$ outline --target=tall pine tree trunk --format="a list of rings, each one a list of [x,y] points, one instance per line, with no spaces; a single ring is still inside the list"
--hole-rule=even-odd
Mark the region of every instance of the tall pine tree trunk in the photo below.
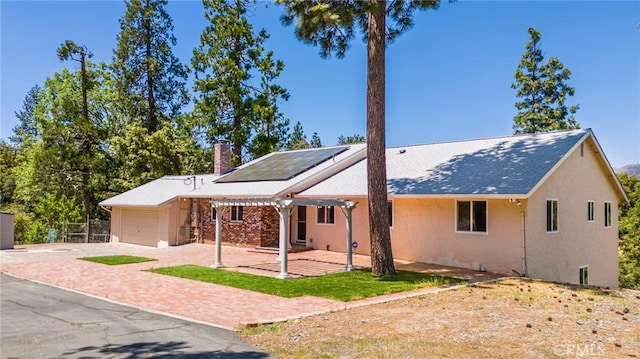
[[[395,274],[390,238],[389,221],[388,217],[385,142],[385,39],[386,1],[373,0],[376,6],[369,14],[368,26],[367,99],[367,161],[369,222],[371,246],[371,261],[373,274],[378,276],[391,274]]]
[[[242,151],[245,144],[242,133],[244,128],[242,114],[244,110],[242,95],[237,95],[239,96],[235,99],[232,129],[233,149],[232,163],[234,167],[242,165]],[[234,51],[232,55],[235,67],[239,72],[242,68],[241,57],[244,52],[242,48],[240,37],[237,36],[233,38],[233,45]],[[240,0],[234,2],[236,19],[239,23],[241,19],[241,13],[243,5]],[[237,90],[243,87],[241,79],[235,77],[236,82],[234,85]]]
[[[84,234],[85,243],[89,242],[91,226],[91,221],[90,223],[91,215],[91,192],[89,188],[90,170],[88,166],[85,166],[82,176],[83,194],[83,205],[85,209],[85,236]]]
[[[154,93],[153,72],[156,70],[151,68],[152,55],[151,40],[152,42],[151,26],[148,20],[145,21],[146,39],[146,46],[145,50],[147,71],[146,75],[147,79],[147,100],[148,104],[147,123],[147,128],[150,135],[159,129],[158,125]]]
[[[91,195],[89,187],[90,171],[89,166],[85,164],[82,169],[82,180],[83,204],[85,211],[85,233],[84,237],[85,243],[89,243],[91,209]],[[81,82],[82,104],[82,113],[84,122],[84,126],[89,126],[88,102],[87,91],[86,57],[85,51],[84,50],[80,53],[81,73]],[[81,147],[83,151],[83,156],[87,154],[90,150],[92,138],[85,138],[82,143]]]
[[[233,143],[233,148],[232,150],[234,155],[232,159],[232,163],[234,167],[242,165],[242,151],[244,143],[240,140],[242,129],[242,119],[238,109],[234,110],[233,127],[233,133],[232,137],[234,138]]]

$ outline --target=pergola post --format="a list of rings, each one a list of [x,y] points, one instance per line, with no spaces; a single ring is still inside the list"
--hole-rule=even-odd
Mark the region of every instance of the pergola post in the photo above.
[[[282,218],[282,212],[280,207],[278,206],[275,207],[278,212],[279,216],[279,228],[278,255],[276,261],[280,262],[283,260],[283,256],[282,245],[281,246],[282,240],[282,234],[284,230],[284,226]]]
[[[352,236],[352,211],[354,207],[350,206],[345,206],[346,228],[346,251],[347,261],[345,269],[346,271],[350,271],[354,269],[352,258],[352,243],[353,245]]]
[[[214,264],[210,267],[215,268],[221,268],[224,266],[221,262],[221,241],[222,219],[222,207],[216,204],[211,205],[216,211],[216,219],[215,242],[215,257]]]
[[[346,257],[347,262],[345,267],[345,271],[350,271],[354,269],[352,258],[353,243],[352,236],[352,211],[356,206],[358,202],[350,201],[344,201],[340,207],[342,211],[345,216],[346,222]]]
[[[289,277],[288,270],[288,239],[289,235],[288,231],[289,227],[289,214],[291,209],[289,204],[283,204],[278,206],[280,217],[280,232],[279,249],[281,269],[280,274],[277,275],[277,278],[282,279]]]

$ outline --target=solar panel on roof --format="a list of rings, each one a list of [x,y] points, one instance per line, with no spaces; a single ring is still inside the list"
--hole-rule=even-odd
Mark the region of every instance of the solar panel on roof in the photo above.
[[[285,152],[277,153],[243,168],[237,170],[221,178],[217,182],[221,183],[238,182],[263,181],[283,181],[288,180],[349,149],[348,145],[343,147],[323,148],[303,151]]]

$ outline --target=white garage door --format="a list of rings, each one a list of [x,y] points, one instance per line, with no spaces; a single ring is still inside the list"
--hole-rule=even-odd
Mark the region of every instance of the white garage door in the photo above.
[[[121,225],[121,236],[120,241],[128,243],[152,246],[157,246],[158,240],[158,235],[157,231],[158,223],[158,211],[155,209],[125,209],[122,210]]]

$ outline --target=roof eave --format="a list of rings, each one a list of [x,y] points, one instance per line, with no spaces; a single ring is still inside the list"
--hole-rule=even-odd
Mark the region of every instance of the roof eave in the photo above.
[[[486,193],[478,193],[474,194],[388,194],[388,198],[417,199],[450,199],[473,198],[500,199],[528,199],[527,194],[522,193],[512,194]],[[327,194],[323,195],[317,194],[312,195],[297,195],[296,198],[366,198],[367,194]]]
[[[472,193],[468,194],[462,193],[457,194],[421,194],[417,195],[413,194],[389,194],[388,197],[391,198],[405,198],[428,199],[432,198],[435,199],[456,199],[473,198],[496,199],[527,199],[527,194],[512,194],[490,193]]]
[[[163,204],[134,204],[126,203],[128,204],[120,203],[105,203],[101,202],[100,204],[99,202],[99,206],[108,207],[113,207],[111,208],[117,207],[121,207],[138,208],[142,207],[149,208],[154,208],[159,207]]]

